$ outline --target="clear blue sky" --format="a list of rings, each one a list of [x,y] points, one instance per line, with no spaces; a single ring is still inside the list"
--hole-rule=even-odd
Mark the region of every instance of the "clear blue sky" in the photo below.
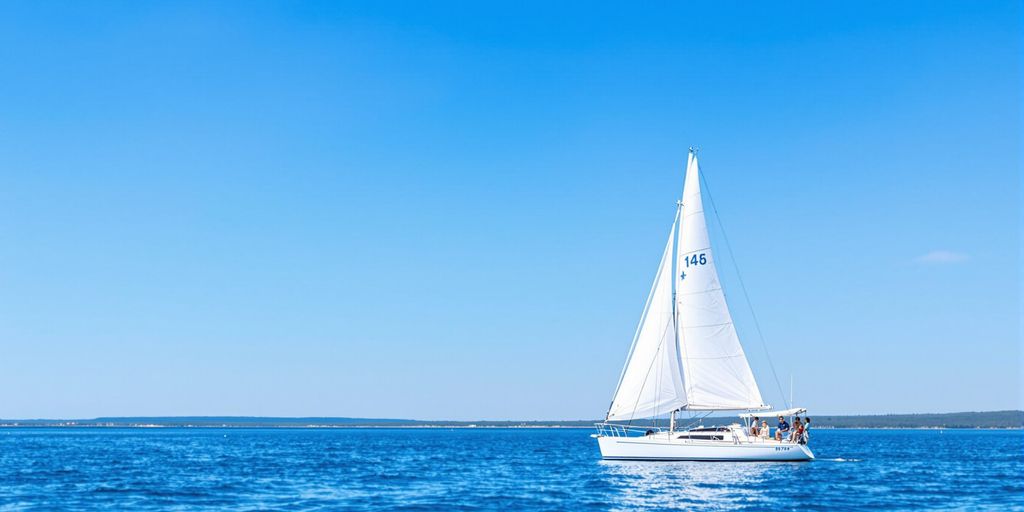
[[[1021,3],[1011,2],[811,2],[776,5],[665,2],[631,7],[516,2],[501,5],[352,2],[4,2],[0,13],[0,417],[90,417],[100,415],[314,415],[425,418],[592,418],[604,416],[681,192],[687,146],[699,144],[704,168],[784,387],[793,373],[797,401],[819,413],[920,412],[1021,408]],[[748,354],[767,400],[781,402],[730,266],[722,265],[726,289]]]

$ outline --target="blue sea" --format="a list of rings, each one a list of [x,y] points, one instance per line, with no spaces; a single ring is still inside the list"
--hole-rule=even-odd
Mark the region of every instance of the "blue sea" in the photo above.
[[[815,430],[811,445],[819,459],[808,463],[638,462],[602,462],[589,429],[206,429],[0,428],[0,510],[596,510],[691,509],[732,510],[961,509],[1024,510],[1024,434],[1020,431],[909,430]]]

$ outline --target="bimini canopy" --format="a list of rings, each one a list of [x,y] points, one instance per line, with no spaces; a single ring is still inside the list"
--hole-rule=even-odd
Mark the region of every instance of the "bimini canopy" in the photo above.
[[[744,413],[739,415],[740,418],[748,419],[756,416],[761,417],[789,416],[802,414],[806,413],[806,409],[802,408],[793,408],[779,411],[764,411],[753,413]]]

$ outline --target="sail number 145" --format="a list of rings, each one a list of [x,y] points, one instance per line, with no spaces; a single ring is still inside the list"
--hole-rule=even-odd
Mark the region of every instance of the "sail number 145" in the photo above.
[[[685,263],[687,268],[691,266],[703,265],[707,263],[706,253],[702,253],[698,254],[694,254],[689,257],[684,257]]]

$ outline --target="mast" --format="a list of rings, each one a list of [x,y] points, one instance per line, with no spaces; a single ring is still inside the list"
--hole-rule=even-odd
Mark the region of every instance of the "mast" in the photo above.
[[[682,228],[683,202],[682,199],[676,201],[677,209],[676,216],[678,228],[674,228],[675,241],[671,258],[672,263],[672,329],[674,338],[673,342],[675,347],[676,365],[677,370],[680,374],[680,379],[685,394],[686,384],[686,373],[684,370],[683,361],[681,357],[682,351],[680,336],[680,331],[677,292],[678,294],[678,283],[676,276],[679,271],[678,266],[678,253],[681,242]],[[672,415],[673,424],[674,424],[675,414],[677,410],[673,410]]]

